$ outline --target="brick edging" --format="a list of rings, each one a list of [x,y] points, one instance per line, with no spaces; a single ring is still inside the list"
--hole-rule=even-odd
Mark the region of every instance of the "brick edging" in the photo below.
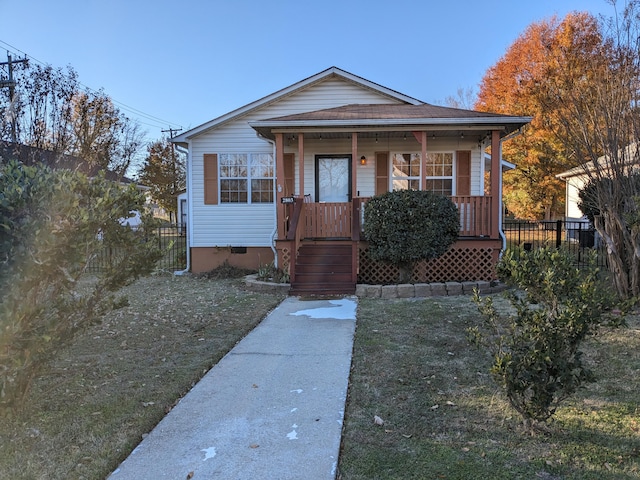
[[[506,285],[498,282],[476,281],[463,282],[423,283],[416,284],[382,285],[357,284],[355,295],[364,298],[417,298],[441,296],[470,295],[476,287],[481,293],[497,293],[506,289]],[[266,292],[270,291],[275,292],[288,293],[291,284],[258,281],[255,274],[244,277],[246,286],[253,291]]]

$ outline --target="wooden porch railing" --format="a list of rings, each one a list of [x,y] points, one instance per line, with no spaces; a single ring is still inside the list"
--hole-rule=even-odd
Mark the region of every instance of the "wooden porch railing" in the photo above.
[[[488,196],[454,196],[450,198],[458,208],[460,215],[460,223],[461,225],[460,236],[473,237],[489,237],[491,234],[491,227],[492,223],[491,212],[492,197]]]
[[[460,213],[460,222],[461,226],[460,233],[460,237],[489,237],[491,233],[491,209],[492,197],[488,196],[452,196],[450,198],[457,207]],[[360,209],[360,224],[364,225],[364,218],[363,216],[364,208]],[[363,207],[369,199],[369,197],[364,197],[359,199]]]
[[[306,238],[351,238],[352,214],[352,203],[304,203],[305,217],[305,223],[304,234]]]
[[[286,229],[286,237],[284,241],[289,242],[291,250],[290,265],[290,276],[292,284],[296,281],[296,266],[298,253],[303,239],[330,239],[351,240],[352,252],[352,280],[354,284],[357,280],[359,266],[358,257],[358,246],[364,221],[364,207],[369,198],[358,197],[349,203],[305,203],[303,198],[296,198],[294,204],[287,206]],[[491,197],[456,196],[450,198],[459,209],[461,228],[460,237],[491,237]]]
[[[362,197],[353,199],[353,203],[304,203],[301,198],[296,200],[287,230],[287,238],[299,242],[304,238],[311,239],[353,239],[354,229],[358,229],[358,237],[364,221],[363,217],[364,207],[369,198]],[[459,210],[461,227],[460,232],[460,237],[489,237],[491,233],[491,212],[492,196],[452,196],[451,199]]]

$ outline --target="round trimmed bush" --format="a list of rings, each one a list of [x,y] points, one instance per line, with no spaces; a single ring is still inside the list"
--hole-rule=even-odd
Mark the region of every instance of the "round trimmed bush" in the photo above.
[[[399,267],[400,271],[399,283],[409,283],[415,263],[419,260],[437,258],[448,250],[458,237],[460,229],[460,221],[458,209],[450,199],[429,191],[407,190],[397,190],[373,197],[365,206],[364,217],[364,235],[369,244],[369,254],[372,259],[389,262]]]

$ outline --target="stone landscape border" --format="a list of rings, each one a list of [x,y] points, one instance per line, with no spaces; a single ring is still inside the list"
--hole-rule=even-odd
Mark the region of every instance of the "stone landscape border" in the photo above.
[[[506,286],[499,282],[475,281],[459,282],[429,283],[388,285],[357,284],[355,295],[362,298],[383,298],[387,299],[400,298],[416,298],[446,296],[469,295],[476,289],[485,294],[496,293],[505,290]],[[245,284],[252,291],[266,292],[271,291],[275,292],[288,293],[291,284],[268,282],[257,280],[257,274],[245,276]]]

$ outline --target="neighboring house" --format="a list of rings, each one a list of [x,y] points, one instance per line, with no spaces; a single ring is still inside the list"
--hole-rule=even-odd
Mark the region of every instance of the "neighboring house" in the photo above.
[[[414,273],[415,282],[441,281],[494,280],[494,266],[504,242],[501,233],[501,142],[516,134],[532,119],[434,106],[334,67],[326,70],[175,137],[172,141],[188,149],[187,174],[188,240],[192,272],[209,271],[226,261],[233,265],[255,268],[273,261],[290,275],[293,292],[352,292],[356,283],[393,283],[397,274],[393,267],[370,261],[361,233],[363,207],[369,197],[394,189],[407,188],[432,190],[451,198],[460,210],[462,224],[459,241],[440,259],[422,263]],[[490,195],[485,195],[485,171],[490,172]],[[492,152],[485,162],[486,148]]]
[[[565,221],[576,221],[583,220],[586,218],[578,206],[580,201],[579,197],[579,193],[588,182],[589,178],[585,172],[584,167],[579,166],[556,175],[555,177],[565,181]]]
[[[591,162],[575,167],[556,175],[556,178],[564,180],[566,185],[565,210],[565,219],[568,221],[585,220],[585,216],[578,206],[580,201],[579,194],[592,177],[607,176],[611,170],[608,157],[605,154],[597,159],[597,163]],[[627,174],[637,171],[640,154],[636,144],[632,144],[619,152],[619,157],[617,160],[623,168],[618,170]]]

